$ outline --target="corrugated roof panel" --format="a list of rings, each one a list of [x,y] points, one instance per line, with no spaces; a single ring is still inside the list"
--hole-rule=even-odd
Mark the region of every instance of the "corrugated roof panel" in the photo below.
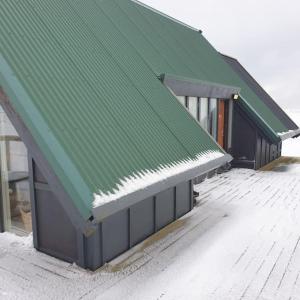
[[[154,169],[190,158],[211,149],[224,153],[163,85],[123,32],[114,22],[117,6],[109,1],[78,1],[56,0],[50,1],[30,0],[26,1],[4,0],[0,2],[0,51],[12,70],[15,81],[2,76],[1,82],[8,93],[13,96],[13,90],[18,84],[28,94],[27,101],[35,110],[29,111],[23,100],[17,97],[10,98],[13,105],[31,131],[58,176],[82,213],[86,218],[92,207],[93,194],[100,190],[112,192],[121,179],[147,169]],[[59,154],[57,149],[61,149],[74,167],[74,172],[64,168],[64,163],[55,157]],[[79,180],[88,189],[87,193],[76,192],[76,184]],[[173,71],[173,67],[162,58],[159,62],[163,67]],[[50,147],[47,143],[51,134],[57,147]],[[152,47],[147,53],[153,59],[156,49]],[[118,16],[126,16],[120,9]]]
[[[203,80],[217,82],[223,84],[237,86],[242,88],[241,94],[255,109],[256,114],[259,114],[261,118],[265,120],[274,132],[281,132],[287,130],[285,126],[273,113],[241,79],[228,67],[219,54],[200,33],[178,23],[135,2],[127,1],[115,0],[124,11],[125,9],[128,16],[135,21],[136,26],[148,36],[149,47],[154,47],[157,49],[161,49],[162,53],[166,53],[166,47],[168,50],[168,54],[165,58],[168,62],[175,70],[174,75],[183,76]],[[144,58],[150,66],[155,65],[151,58],[147,56],[147,53],[142,52],[139,43],[134,46]],[[130,40],[133,36],[133,31],[127,31],[128,28],[124,28],[124,32]],[[165,73],[162,67],[159,71],[157,64],[153,70],[158,73]]]

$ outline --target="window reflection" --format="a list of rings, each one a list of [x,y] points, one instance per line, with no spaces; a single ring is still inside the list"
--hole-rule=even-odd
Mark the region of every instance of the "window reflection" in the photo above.
[[[208,130],[208,98],[200,98],[200,104],[199,102],[200,108],[200,123],[203,129]]]
[[[1,171],[2,201],[4,216],[4,220],[5,230],[14,232],[21,235],[28,233],[32,231],[31,212],[28,173],[28,163],[27,150],[7,116],[0,106],[0,143],[1,165]]]
[[[210,99],[209,110],[209,130],[210,134],[212,135],[215,140],[217,140],[217,99],[213,98]]]
[[[196,97],[189,97],[189,110],[193,117],[197,120],[198,118],[198,98]]]

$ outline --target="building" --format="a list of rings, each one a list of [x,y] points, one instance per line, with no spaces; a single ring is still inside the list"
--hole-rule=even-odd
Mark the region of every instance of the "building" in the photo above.
[[[237,101],[234,107],[234,123],[237,125],[233,127],[233,135],[236,139],[236,142],[233,142],[233,147],[230,153],[236,159],[231,163],[235,166],[247,167],[257,169],[262,167],[280,156],[281,156],[282,141],[288,138],[294,137],[298,137],[299,133],[299,128],[279,106],[266,92],[237,60],[229,56],[223,55],[224,59],[257,96],[281,122],[289,131],[284,134],[279,134],[277,141],[267,134],[263,129],[256,125],[255,121],[242,107]]]
[[[282,138],[297,135],[300,129],[290,129],[260,98],[246,82],[205,39],[200,32],[137,2],[128,0],[82,1],[71,2],[63,0],[45,1],[41,0],[23,1],[10,0],[0,2],[0,29],[1,181],[0,230],[21,233],[33,231],[34,245],[40,251],[92,270],[96,269],[183,215],[193,209],[193,179],[217,169],[233,160],[229,153],[235,154],[235,122],[244,123],[235,117],[238,106],[259,129],[255,134],[261,133],[273,145],[279,146]],[[247,155],[239,152],[233,161],[251,168]],[[280,155],[278,146],[276,156]],[[255,141],[252,147],[258,147]]]

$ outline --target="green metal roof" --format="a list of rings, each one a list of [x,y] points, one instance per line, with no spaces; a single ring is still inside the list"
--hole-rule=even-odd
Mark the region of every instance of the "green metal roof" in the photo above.
[[[254,108],[251,111],[253,116],[265,130],[272,139],[279,139],[277,132],[284,132],[289,130],[261,100],[249,87],[231,68],[223,59],[219,53],[214,49],[200,32],[182,24],[155,11],[135,1],[113,0],[115,1],[104,1],[102,7],[106,14],[110,16],[118,28],[127,38],[141,56],[157,75],[164,73],[172,74],[178,76],[197,79],[241,88],[241,95],[245,106]]]
[[[113,192],[122,178],[130,176],[144,170],[156,170],[162,165],[170,165],[176,162],[194,158],[208,150],[224,153],[162,83],[156,76],[162,73],[171,73],[208,80],[213,79],[215,71],[208,66],[207,57],[218,62],[210,62],[218,66],[221,61],[213,48],[196,32],[127,0],[49,0],[0,0],[0,84],[9,97],[12,105],[27,127],[81,214],[86,219],[90,217],[95,193],[101,191]],[[185,42],[193,46],[192,55],[185,50]],[[198,64],[206,67],[197,69]],[[224,82],[215,75],[220,83]]]

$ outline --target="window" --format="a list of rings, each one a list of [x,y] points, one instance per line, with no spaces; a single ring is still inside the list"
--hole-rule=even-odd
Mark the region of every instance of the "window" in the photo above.
[[[217,140],[217,99],[213,98],[211,98],[209,102],[209,131],[211,135],[212,135],[215,140]]]
[[[198,121],[203,129],[207,131],[220,146],[226,149],[231,148],[231,143],[232,119],[233,101],[226,99],[208,98],[204,98],[177,96],[179,102],[187,108],[192,116]]]
[[[6,231],[11,231],[20,235],[23,235],[32,231],[31,210],[29,188],[28,163],[27,150],[7,116],[0,106],[0,138],[1,170],[1,194],[3,210],[4,226]]]
[[[200,98],[199,103],[199,109],[200,113],[199,120],[201,125],[203,129],[208,130],[208,98]]]
[[[191,97],[187,98],[189,99],[189,110],[192,116],[197,120],[198,118],[198,98],[196,97]]]

